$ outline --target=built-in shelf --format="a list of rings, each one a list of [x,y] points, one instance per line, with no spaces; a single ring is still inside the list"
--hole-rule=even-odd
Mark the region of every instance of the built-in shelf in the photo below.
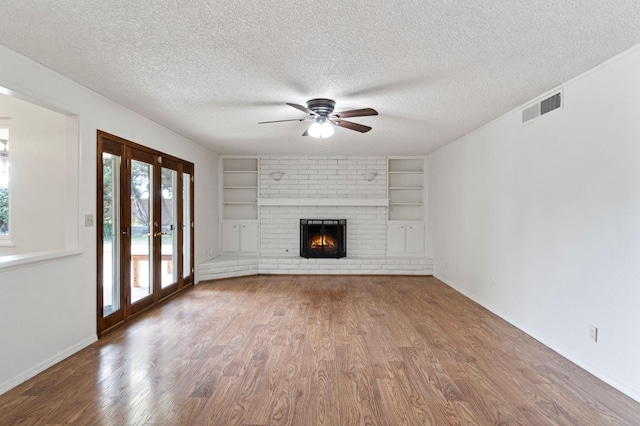
[[[423,206],[424,198],[424,158],[390,158],[388,161],[388,180],[389,212],[388,217],[390,221],[401,220],[424,220]]]
[[[231,157],[227,158],[222,158],[222,218],[225,220],[256,220],[258,211],[257,207],[258,189],[258,158],[254,157]]]

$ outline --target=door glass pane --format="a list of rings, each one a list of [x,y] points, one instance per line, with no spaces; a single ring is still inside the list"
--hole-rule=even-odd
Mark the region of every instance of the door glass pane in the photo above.
[[[152,186],[153,166],[141,161],[131,160],[131,240],[131,300],[132,304],[151,294],[153,290],[152,281],[153,277],[152,270],[152,249],[153,238],[152,215],[153,195]]]
[[[185,172],[183,175],[183,223],[182,227],[183,231],[183,277],[185,278],[191,275],[191,249],[190,251],[191,243],[191,198],[190,200],[191,193],[190,189],[191,185],[191,176]]]
[[[162,238],[161,251],[162,255],[161,268],[161,284],[162,288],[177,282],[178,274],[178,270],[175,262],[177,259],[177,245],[178,241],[177,234],[177,171],[170,169],[162,168],[161,173],[162,178],[161,183],[162,204],[161,209],[161,226]]]
[[[120,275],[119,271],[120,243],[120,208],[119,204],[120,196],[120,184],[119,180],[120,156],[102,153],[103,170],[103,254],[103,318],[120,309]]]

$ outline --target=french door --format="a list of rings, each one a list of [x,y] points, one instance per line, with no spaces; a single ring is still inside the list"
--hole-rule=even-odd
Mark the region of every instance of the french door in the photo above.
[[[193,164],[161,153],[103,132],[98,131],[98,263],[98,335],[122,323],[132,316],[174,293],[193,283]]]

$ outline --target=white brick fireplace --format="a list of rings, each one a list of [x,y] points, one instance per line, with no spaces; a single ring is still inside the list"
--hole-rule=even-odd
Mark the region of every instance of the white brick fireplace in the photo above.
[[[360,198],[363,205],[368,200],[386,200],[386,157],[262,157],[260,163],[260,187],[259,214],[260,254],[265,256],[299,257],[299,219],[347,219],[347,256],[355,257],[386,256],[386,232],[387,210],[386,206],[374,206],[358,205]],[[270,175],[276,172],[284,173],[280,181],[273,180]],[[367,173],[376,173],[375,178],[368,182],[363,176]],[[316,202],[337,205],[301,205],[312,200]],[[293,205],[262,205],[275,203],[282,199],[281,204]],[[349,206],[338,205],[349,202],[357,204]]]
[[[200,279],[211,279],[260,273],[281,274],[413,274],[432,275],[432,262],[425,254],[399,255],[388,255],[387,243],[389,211],[388,178],[388,161],[386,157],[318,156],[264,156],[259,158],[259,164],[256,206],[257,210],[257,253],[231,255],[227,252],[220,257],[199,265]],[[339,259],[308,259],[300,257],[300,219],[347,219],[347,257]]]

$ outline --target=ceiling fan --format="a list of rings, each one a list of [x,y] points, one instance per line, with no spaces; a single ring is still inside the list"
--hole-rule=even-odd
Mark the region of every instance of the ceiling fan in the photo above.
[[[342,119],[345,118],[378,115],[377,111],[371,108],[360,109],[338,112],[334,113],[335,101],[329,99],[317,98],[307,101],[307,107],[298,104],[288,103],[286,104],[308,114],[308,117],[299,119],[277,120],[273,121],[259,122],[258,124],[295,121],[310,121],[314,122],[307,129],[302,136],[311,136],[315,138],[326,138],[332,136],[334,132],[333,125],[364,133],[371,131],[371,127],[348,121]]]

